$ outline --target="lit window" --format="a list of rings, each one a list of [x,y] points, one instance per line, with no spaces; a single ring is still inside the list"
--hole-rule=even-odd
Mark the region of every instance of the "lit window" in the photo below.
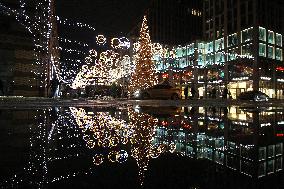
[[[253,29],[252,27],[247,29],[246,29],[241,32],[242,41],[241,39],[242,43],[245,42],[253,40],[252,39],[252,35],[253,37],[252,33]]]
[[[283,47],[282,46],[282,35],[281,34],[277,34],[276,32],[276,45]]]
[[[194,44],[191,44],[187,46],[187,55],[190,55],[194,54]]]
[[[282,49],[278,48],[276,48],[275,54],[276,60],[278,60],[282,61],[283,59]]]
[[[269,160],[267,163],[267,174],[273,173],[274,171],[274,160]]]
[[[274,55],[274,47],[272,46],[268,46],[268,58],[274,59],[275,58]]]
[[[259,56],[267,57],[266,56],[266,45],[261,43],[259,43]]]
[[[282,162],[283,161],[282,157],[280,157],[276,159],[275,166],[275,170],[278,171],[282,170],[283,169]]]
[[[198,65],[203,66],[204,66],[204,60],[205,62],[204,57],[202,54],[198,56]]]
[[[215,51],[218,51],[224,49],[224,38],[221,38],[215,41]]]
[[[234,46],[238,44],[238,42],[237,33],[235,33],[228,36],[228,47]]]
[[[225,58],[223,53],[221,52],[217,53],[216,52],[215,58],[215,62],[216,64],[220,64],[225,62]]]
[[[176,57],[179,58],[183,56],[182,49],[183,48],[178,47],[176,50]]]
[[[213,63],[214,65],[214,55],[212,54],[207,54],[206,57],[206,64],[212,65]]]
[[[241,51],[242,49],[242,55],[244,55],[251,56],[252,54],[252,44],[246,44],[248,45],[243,45]]]
[[[205,52],[206,54],[209,53],[213,52],[213,42],[210,42],[206,44],[205,47]]]
[[[274,32],[269,30],[268,31],[268,43],[274,44],[275,43],[274,36]]]
[[[259,27],[259,40],[264,41],[266,41],[266,29],[262,27]]]
[[[238,48],[236,48],[228,50],[228,61],[231,61],[236,59],[237,57],[237,52]]]

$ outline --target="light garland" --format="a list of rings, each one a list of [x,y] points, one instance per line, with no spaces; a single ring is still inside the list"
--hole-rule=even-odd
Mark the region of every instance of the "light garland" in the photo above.
[[[96,43],[99,45],[105,45],[106,43],[106,37],[103,35],[97,35],[96,38]]]
[[[155,72],[155,68],[154,64],[152,60],[152,48],[146,16],[144,16],[142,26],[140,31],[139,44],[140,42],[139,49],[137,52],[137,58],[135,64],[135,71],[132,73],[130,81],[129,92],[132,93],[140,89],[147,88],[152,86],[157,83],[157,77]]]

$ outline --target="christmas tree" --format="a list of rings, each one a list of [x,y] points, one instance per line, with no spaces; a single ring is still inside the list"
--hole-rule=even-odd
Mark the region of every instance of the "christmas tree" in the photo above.
[[[156,128],[158,121],[153,117],[147,114],[143,113],[138,113],[134,111],[134,110],[130,108],[128,114],[129,112],[129,125],[131,132],[132,130],[132,135],[130,136],[131,146],[131,156],[135,159],[138,166],[138,178],[141,185],[143,185],[145,176],[145,172],[147,171],[150,159],[153,158],[154,154],[154,148],[152,144],[153,136],[154,138]]]
[[[131,93],[135,92],[135,91],[153,86],[157,81],[154,64],[152,60],[152,47],[147,22],[147,18],[148,17],[144,16],[142,26],[140,32],[139,41],[140,45],[139,49],[137,53],[137,59],[134,72],[132,74],[130,82],[129,91]]]

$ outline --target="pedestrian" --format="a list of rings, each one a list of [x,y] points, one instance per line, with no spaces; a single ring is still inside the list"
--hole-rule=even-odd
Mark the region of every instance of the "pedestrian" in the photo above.
[[[188,85],[186,85],[184,89],[184,93],[185,99],[188,99]]]
[[[192,99],[195,97],[196,91],[194,86],[192,86],[191,89],[191,95]]]
[[[58,79],[55,77],[54,76],[50,83],[50,87],[51,91],[50,98],[55,97],[59,96],[58,95],[57,92],[58,94],[58,88],[60,83]]]
[[[225,87],[222,94],[222,99],[227,99],[228,94],[228,90],[227,87]]]
[[[212,93],[211,88],[208,93],[208,97],[211,98],[212,97]]]
[[[1,95],[4,95],[4,88],[2,80],[0,78],[0,89]]]
[[[216,98],[216,92],[217,92],[215,88],[213,88],[212,91],[212,98]]]

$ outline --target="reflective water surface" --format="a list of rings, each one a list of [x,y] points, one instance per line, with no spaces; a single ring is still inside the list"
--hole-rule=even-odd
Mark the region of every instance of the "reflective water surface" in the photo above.
[[[284,121],[284,109],[274,108],[253,108],[231,107],[218,108],[212,107],[153,107],[126,106],[122,107],[93,107],[85,108],[73,107],[67,108],[55,107],[47,109],[28,110],[18,109],[0,109],[0,188],[190,188],[284,188],[283,161]]]

